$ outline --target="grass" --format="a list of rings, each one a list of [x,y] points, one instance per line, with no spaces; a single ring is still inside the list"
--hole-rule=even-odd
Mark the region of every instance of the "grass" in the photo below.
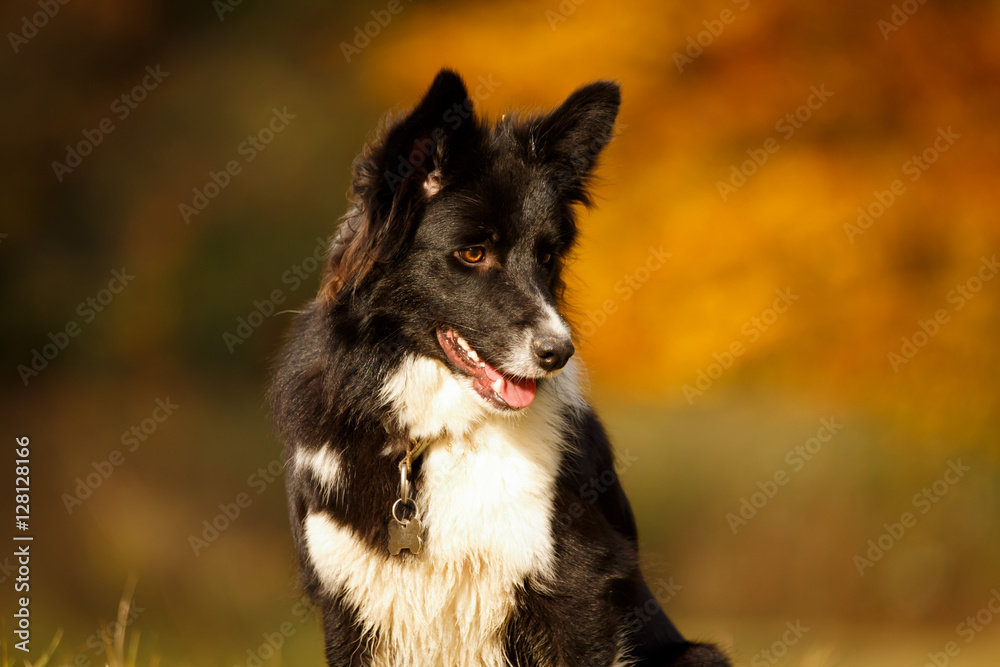
[[[136,632],[128,633],[127,622],[135,590],[136,582],[134,577],[128,580],[118,606],[117,619],[117,627],[121,629],[113,638],[105,622],[101,621],[102,640],[107,658],[106,667],[139,667],[138,659],[140,634]],[[56,632],[43,654],[33,662],[28,660],[23,660],[23,667],[45,667],[51,663],[60,667],[71,667],[66,663],[53,662],[53,658],[64,633],[60,627]],[[17,667],[17,663],[10,660],[8,653],[8,645],[5,637],[2,643],[2,667]],[[149,659],[148,667],[159,667],[160,661],[159,655],[155,654]],[[126,635],[128,635],[128,641],[126,650]]]

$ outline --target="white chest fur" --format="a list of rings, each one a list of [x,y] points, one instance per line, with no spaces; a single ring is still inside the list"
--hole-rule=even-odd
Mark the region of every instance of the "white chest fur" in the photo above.
[[[563,450],[560,414],[564,405],[580,401],[572,371],[552,379],[529,408],[510,416],[492,414],[475,395],[438,362],[414,357],[386,387],[402,423],[423,438],[437,432],[438,437],[424,455],[417,499],[426,529],[424,550],[417,557],[397,557],[370,549],[348,528],[319,513],[306,519],[306,536],[310,559],[330,592],[342,590],[378,643],[373,647],[377,665],[505,665],[500,641],[504,622],[512,611],[516,587],[528,576],[543,584],[553,566],[552,499]]]

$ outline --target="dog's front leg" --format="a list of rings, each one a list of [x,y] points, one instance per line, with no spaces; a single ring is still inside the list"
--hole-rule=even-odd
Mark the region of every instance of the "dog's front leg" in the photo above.
[[[327,598],[321,601],[323,620],[326,660],[329,667],[366,667],[372,664],[370,650],[373,642],[367,640],[361,629],[356,616],[347,606],[342,598]]]

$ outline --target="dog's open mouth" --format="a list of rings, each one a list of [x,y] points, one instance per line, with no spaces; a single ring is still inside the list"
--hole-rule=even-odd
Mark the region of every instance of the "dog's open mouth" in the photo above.
[[[440,345],[451,362],[463,372],[472,378],[474,388],[485,398],[494,404],[504,408],[520,409],[530,405],[535,396],[536,382],[534,378],[515,377],[501,372],[482,359],[474,349],[459,335],[452,329],[444,330],[437,328],[437,337]]]

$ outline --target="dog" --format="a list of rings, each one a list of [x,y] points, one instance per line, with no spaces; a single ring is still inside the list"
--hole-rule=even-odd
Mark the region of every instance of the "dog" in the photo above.
[[[598,156],[611,139],[620,104],[620,87],[606,80],[584,85],[549,113],[509,113],[492,122],[477,114],[462,78],[442,69],[415,109],[390,119],[355,161],[349,210],[336,231],[318,296],[294,320],[270,389],[274,423],[285,446],[289,512],[304,587],[322,613],[328,665],[624,666],[628,665],[729,666],[719,649],[685,640],[664,614],[639,571],[636,522],[614,471],[613,453],[604,429],[583,396],[571,330],[563,316],[563,269],[578,233],[573,210],[592,201],[588,189]],[[599,494],[584,491],[612,477]]]

